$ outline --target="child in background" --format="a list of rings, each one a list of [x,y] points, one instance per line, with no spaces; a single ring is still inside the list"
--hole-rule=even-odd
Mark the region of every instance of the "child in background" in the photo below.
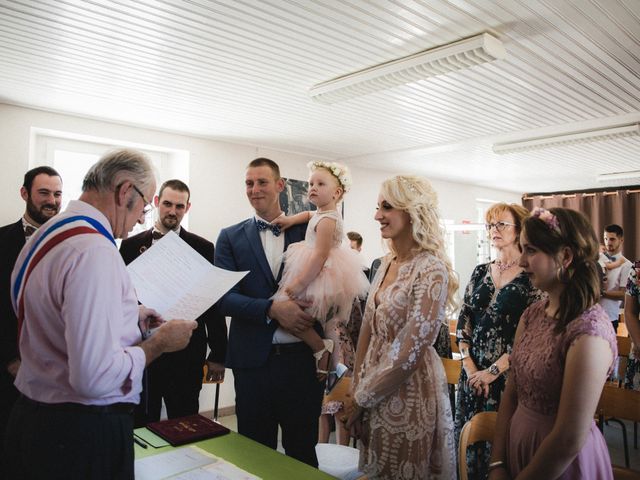
[[[305,241],[292,244],[284,253],[284,269],[279,289],[274,296],[276,300],[286,298],[304,300],[312,303],[306,310],[323,326],[326,336],[335,337],[341,348],[345,347],[340,332],[345,331],[353,303],[356,298],[365,298],[370,284],[361,267],[360,260],[353,250],[342,245],[344,234],[342,217],[336,208],[351,185],[348,169],[341,164],[317,161],[308,163],[310,172],[308,200],[317,207],[317,212],[304,212],[288,217],[281,217],[273,222],[285,229],[292,225],[308,222]],[[324,339],[311,328],[297,336],[313,350],[319,377],[323,378],[329,373],[329,361],[335,342],[330,338]],[[350,352],[340,352],[339,356],[353,356],[353,345],[350,345]],[[343,359],[334,358],[334,364]]]

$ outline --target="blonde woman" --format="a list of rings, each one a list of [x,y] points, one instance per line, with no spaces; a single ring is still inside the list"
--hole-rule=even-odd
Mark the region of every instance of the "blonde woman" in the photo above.
[[[390,252],[383,260],[369,295],[357,348],[354,378],[354,396],[357,405],[347,423],[361,438],[360,468],[372,479],[450,479],[456,476],[453,423],[443,366],[433,346],[441,326],[445,321],[445,309],[453,307],[457,280],[445,252],[443,232],[440,228],[436,194],[427,180],[413,176],[396,176],[385,181],[381,188],[375,220],[379,222],[382,237],[387,241]]]

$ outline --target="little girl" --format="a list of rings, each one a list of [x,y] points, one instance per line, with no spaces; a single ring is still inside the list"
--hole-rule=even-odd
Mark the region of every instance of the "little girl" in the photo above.
[[[338,324],[346,326],[354,300],[359,297],[365,298],[370,283],[362,270],[360,261],[355,251],[343,246],[343,222],[337,206],[351,185],[347,167],[336,163],[315,161],[308,164],[310,172],[308,200],[317,207],[317,212],[304,212],[288,217],[281,217],[273,222],[285,229],[294,224],[309,222],[306,232],[305,241],[291,244],[284,254],[284,269],[279,289],[273,297],[277,300],[289,298],[309,301],[312,305],[306,309],[323,327],[328,334],[329,329],[335,330]],[[313,349],[318,375],[323,376],[328,373],[329,355],[333,352],[334,340],[322,338],[311,328],[297,336]],[[336,322],[327,329],[328,321]]]

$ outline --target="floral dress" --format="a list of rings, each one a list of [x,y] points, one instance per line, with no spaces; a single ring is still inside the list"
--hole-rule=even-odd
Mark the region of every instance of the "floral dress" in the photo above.
[[[468,343],[470,356],[479,370],[486,369],[506,353],[510,354],[520,317],[527,307],[541,298],[541,292],[533,287],[528,276],[522,272],[502,288],[496,289],[490,270],[491,263],[479,265],[475,268],[466,289],[457,327],[458,340]],[[478,395],[468,386],[466,373],[463,369],[459,380],[455,414],[455,432],[457,444],[462,426],[477,413],[484,411],[497,411],[502,393],[506,383],[506,374],[501,375],[489,385],[488,399]],[[469,447],[467,457],[469,479],[482,479],[487,477],[487,469],[490,452],[488,448],[478,447]]]
[[[634,346],[632,343],[629,359],[625,376],[625,381],[624,386],[628,389],[640,390],[640,358],[636,358],[634,351]],[[636,261],[630,272],[626,288],[626,294],[635,298],[638,303],[640,303],[640,261]]]
[[[354,396],[357,404],[365,409],[363,420],[367,446],[362,448],[360,454],[360,468],[372,480],[387,479],[392,480],[451,479],[456,477],[455,451],[451,410],[443,365],[433,345],[445,320],[445,304],[448,278],[446,268],[442,261],[427,252],[422,252],[409,261],[400,265],[395,282],[378,291],[389,265],[389,256],[383,262],[380,274],[376,276],[365,310],[363,324],[369,326],[371,337],[361,367],[355,374]]]

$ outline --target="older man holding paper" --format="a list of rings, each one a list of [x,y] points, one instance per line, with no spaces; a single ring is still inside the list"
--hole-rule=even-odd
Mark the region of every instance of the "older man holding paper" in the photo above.
[[[186,346],[197,323],[189,320],[162,321],[154,311],[139,306],[129,276],[117,250],[115,238],[125,238],[136,222],[142,222],[150,206],[147,200],[155,190],[155,181],[149,160],[141,153],[131,150],[119,150],[105,155],[85,176],[79,200],[70,202],[65,212],[46,222],[29,240],[18,257],[12,276],[12,302],[17,313],[21,364],[15,383],[21,395],[14,407],[9,422],[6,441],[6,472],[0,472],[1,478],[56,478],[129,479],[134,477],[133,432],[133,407],[139,400],[142,372],[145,366],[165,352],[180,350]],[[141,330],[146,331],[151,321],[162,324],[152,336],[143,340]]]

